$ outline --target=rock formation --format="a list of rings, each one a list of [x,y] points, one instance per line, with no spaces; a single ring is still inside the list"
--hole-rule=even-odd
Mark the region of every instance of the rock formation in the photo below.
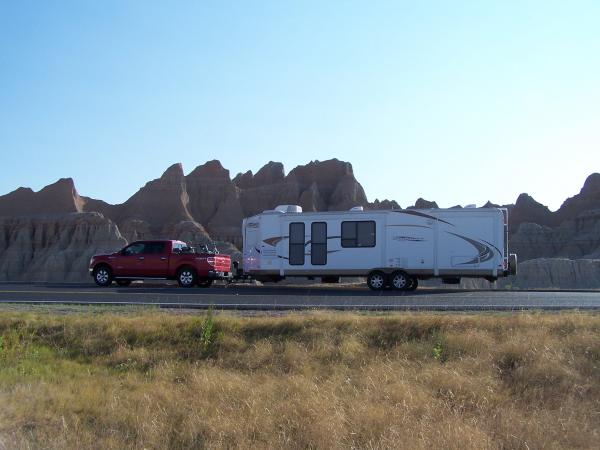
[[[314,161],[304,166],[299,166],[295,168],[285,177],[282,163],[269,162],[254,175],[249,171],[243,174],[239,174],[233,179],[233,183],[238,189],[240,202],[244,216],[247,217],[272,208],[279,204],[298,204],[306,211],[331,210],[345,210],[355,206],[367,206],[368,202],[362,186],[356,180],[350,163],[334,159],[322,162]]]
[[[579,259],[575,260],[566,258],[538,258],[523,262],[519,266],[518,275],[499,279],[494,283],[479,279],[464,278],[458,287],[468,289],[586,289],[600,289],[600,259]]]
[[[537,288],[578,289],[596,289],[600,287],[600,260],[596,259],[583,259],[575,260],[564,258],[554,258],[552,259],[534,259],[523,263],[517,276],[500,281],[500,283],[506,287],[526,289]]]
[[[587,211],[596,210],[600,209],[600,173],[593,173],[585,181],[580,193],[568,199],[564,202],[556,213],[557,218],[555,222],[560,223],[565,220],[572,219]]]
[[[87,268],[91,256],[96,253],[116,250],[124,246],[126,242],[113,222],[99,213],[73,213],[31,216],[25,217],[0,217],[0,280],[7,281],[23,280],[30,281],[75,281],[90,280]]]
[[[597,258],[600,254],[600,174],[594,173],[587,178],[580,193],[566,200],[558,211],[553,212],[526,193],[519,195],[515,204],[503,205],[508,210],[510,251],[518,254],[521,262],[537,258]],[[419,198],[411,208],[438,208],[436,202]],[[501,206],[489,201],[482,207],[498,207]],[[461,208],[458,205],[452,208]]]
[[[358,205],[368,209],[401,209],[394,200],[368,202],[364,190],[355,177],[350,163],[333,159],[326,161],[316,161],[294,168],[286,176],[283,164],[271,161],[254,174],[250,171],[232,177],[219,161],[213,160],[197,167],[186,176],[180,163],[172,165],[158,178],[149,182],[124,203],[115,205],[79,195],[71,178],[63,178],[37,192],[23,187],[0,197],[0,279],[51,279],[64,280],[87,279],[86,266],[89,255],[108,247],[115,248],[137,239],[177,238],[196,245],[219,240],[221,248],[239,258],[242,219],[281,204],[300,204],[305,211],[346,210]],[[504,205],[509,211],[510,249],[518,254],[524,274],[517,277],[527,285],[538,283],[546,276],[548,286],[557,278],[552,271],[567,267],[580,267],[568,260],[600,258],[600,173],[588,176],[580,193],[566,200],[558,211],[552,212],[527,194],[521,194],[514,205]],[[411,208],[438,208],[437,203],[419,198]],[[553,258],[562,258],[560,263],[553,263]],[[528,260],[544,261],[529,265]],[[485,207],[498,206],[489,201]],[[31,267],[26,264],[35,261]]]
[[[408,209],[429,209],[438,208],[437,202],[433,201],[429,201],[422,198],[418,198],[414,206],[409,207]]]
[[[0,260],[0,280],[87,280],[87,263],[90,255],[107,248],[114,249],[138,239],[177,238],[195,245],[218,241],[220,249],[239,259],[242,219],[280,204],[301,204],[306,211],[347,209],[354,206],[369,206],[362,186],[355,180],[351,164],[334,159],[296,167],[286,177],[282,163],[270,162],[253,175],[251,171],[238,175],[232,180],[228,171],[217,161],[211,161],[199,166],[186,176],[180,163],[172,165],[158,178],[149,182],[123,204],[112,205],[100,200],[81,196],[77,193],[72,179],[62,179],[36,192],[26,188],[21,188],[0,197],[0,232],[4,240]]]
[[[381,201],[377,199],[375,199],[375,201],[367,205],[367,209],[383,210],[400,209],[401,209],[401,206],[394,200],[389,200],[385,199]]]
[[[72,178],[62,178],[56,182],[45,187],[39,191],[35,192],[28,188],[21,187],[10,193],[0,197],[0,215],[5,216],[19,216],[39,214],[53,214],[79,212],[83,211],[83,207],[85,200],[80,197],[75,188]]]
[[[510,208],[509,214],[510,228],[516,231],[521,223],[535,223],[544,226],[552,226],[557,222],[551,211],[545,206],[539,203],[526,193],[522,193],[517,199],[515,205]]]
[[[510,236],[511,251],[516,252],[521,260],[544,257],[545,258],[559,257],[576,258],[585,258],[594,257],[600,254],[600,210],[593,210],[580,213],[573,218],[565,220],[557,227],[544,226],[533,223],[522,223],[516,232]]]

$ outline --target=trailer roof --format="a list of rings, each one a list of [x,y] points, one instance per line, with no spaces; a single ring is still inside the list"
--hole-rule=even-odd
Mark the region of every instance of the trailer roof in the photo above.
[[[267,210],[254,216],[265,214],[287,216],[312,215],[328,215],[351,214],[355,215],[368,214],[381,214],[393,212],[403,213],[412,212],[431,214],[443,212],[463,212],[467,211],[471,212],[476,211],[482,212],[501,211],[507,211],[507,208],[497,207],[482,207],[478,208],[438,208],[418,209],[414,208],[400,209],[385,209],[361,210],[321,211],[285,212],[274,210]]]
[[[507,208],[496,208],[492,207],[490,208],[439,208],[417,209],[410,208],[404,209],[369,209],[361,211],[346,210],[342,211],[321,211],[285,212],[274,210],[268,210],[246,218],[248,219],[263,215],[275,215],[283,217],[316,216],[355,215],[379,215],[388,214],[393,212],[402,213],[408,213],[412,212],[436,216],[441,213],[451,213],[478,212],[508,211]]]

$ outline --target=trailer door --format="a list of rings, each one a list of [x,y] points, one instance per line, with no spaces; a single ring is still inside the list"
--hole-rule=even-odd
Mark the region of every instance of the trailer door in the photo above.
[[[243,258],[242,263],[244,272],[248,273],[252,271],[260,270],[260,250],[259,246],[260,236],[260,216],[254,216],[243,221]]]
[[[386,266],[392,268],[399,268],[414,271],[414,273],[427,273],[432,271],[434,266],[434,237],[435,217],[414,214],[410,211],[406,212],[394,212],[388,215],[386,226],[387,230],[386,237]]]

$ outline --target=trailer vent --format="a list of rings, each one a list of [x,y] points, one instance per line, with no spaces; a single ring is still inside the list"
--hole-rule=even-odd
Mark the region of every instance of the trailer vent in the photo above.
[[[302,207],[298,205],[279,205],[274,209],[277,211],[284,213],[302,213]]]

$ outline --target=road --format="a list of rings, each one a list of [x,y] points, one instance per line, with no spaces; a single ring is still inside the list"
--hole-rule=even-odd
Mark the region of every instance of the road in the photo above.
[[[319,286],[235,285],[185,289],[172,285],[152,285],[136,284],[126,287],[100,288],[92,284],[82,283],[0,283],[0,303],[84,304],[123,305],[137,304],[164,307],[204,308],[250,310],[290,310],[313,309],[356,310],[409,310],[442,311],[522,310],[600,309],[600,292],[594,291],[496,291],[420,288],[414,292],[383,291],[374,292],[362,287]]]

